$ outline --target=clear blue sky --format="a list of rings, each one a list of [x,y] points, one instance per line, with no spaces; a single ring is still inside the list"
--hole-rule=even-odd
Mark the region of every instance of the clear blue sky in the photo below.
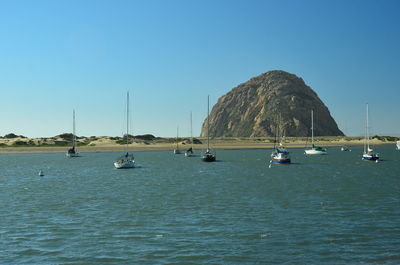
[[[133,94],[133,134],[151,133],[157,136],[175,136],[177,124],[181,135],[189,135],[189,114],[192,110],[194,135],[199,135],[201,124],[206,116],[206,100],[209,93],[212,104],[238,84],[269,70],[281,69],[302,77],[317,93],[327,106],[341,129],[348,135],[362,135],[364,130],[365,102],[370,103],[371,133],[400,135],[400,18],[400,1],[379,0],[326,1],[312,0],[272,1],[257,1],[253,0],[233,1],[204,0],[200,1],[120,1],[81,0],[77,1],[0,1],[0,135],[12,132],[32,137],[51,136],[72,130],[72,108],[76,110],[77,135],[122,135],[126,90]]]

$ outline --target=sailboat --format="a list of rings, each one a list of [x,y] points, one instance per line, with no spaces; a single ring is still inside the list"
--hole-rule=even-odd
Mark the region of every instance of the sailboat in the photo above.
[[[323,155],[327,154],[327,153],[326,149],[318,146],[314,145],[314,133],[313,116],[313,110],[311,110],[311,139],[312,145],[311,149],[307,149],[305,150],[305,154],[310,155]]]
[[[216,155],[212,153],[209,147],[209,95],[208,97],[208,104],[207,121],[207,148],[206,152],[202,155],[202,160],[205,162],[214,162],[216,159]]]
[[[190,112],[190,126],[191,130],[190,131],[191,135],[190,139],[191,143],[191,147],[185,151],[185,155],[186,157],[190,157],[193,156],[194,153],[193,148],[193,139],[192,122],[192,112]]]
[[[279,139],[279,127],[277,126],[275,137],[274,146],[274,150],[271,155],[271,159],[270,163],[275,164],[290,164],[290,157],[289,153],[286,149],[286,147],[282,144],[284,138],[282,137],[280,140],[280,141],[279,145],[276,145],[276,139]]]
[[[400,140],[396,142],[396,146],[397,150],[400,150]]]
[[[179,148],[178,138],[179,134],[179,125],[177,128],[176,146],[176,148],[174,150],[174,154],[181,154],[181,152]]]
[[[366,106],[366,124],[365,131],[364,150],[362,160],[371,161],[376,161],[376,163],[379,159],[379,155],[378,154],[374,152],[372,148],[370,148],[369,137],[369,107],[367,103]]]
[[[135,164],[134,158],[132,154],[129,154],[128,150],[129,140],[129,92],[127,92],[127,104],[126,113],[127,111],[126,132],[125,136],[126,138],[126,153],[122,156],[117,159],[114,163],[115,168],[120,169],[130,168],[134,168],[134,164]]]
[[[72,147],[67,150],[66,156],[71,158],[74,157],[78,157],[80,156],[78,152],[77,153],[76,144],[76,140],[75,123],[75,110],[73,110],[73,135],[72,139],[73,143]]]

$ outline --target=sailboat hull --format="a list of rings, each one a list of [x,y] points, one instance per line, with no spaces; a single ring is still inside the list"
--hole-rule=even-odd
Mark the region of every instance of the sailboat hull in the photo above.
[[[80,154],[78,153],[66,153],[66,157],[72,158],[75,157],[80,157]]]
[[[275,148],[275,150],[271,155],[271,159],[270,163],[277,164],[290,164],[291,162],[290,155],[288,151],[283,147],[284,148]],[[281,145],[282,147],[282,144]]]
[[[307,149],[309,150],[305,150],[305,154],[308,155],[325,155],[328,153],[324,150],[319,150],[311,149]]]
[[[132,154],[127,153],[127,154],[124,155],[117,159],[114,163],[115,168],[120,169],[130,168],[134,168],[135,163],[134,158]]]
[[[205,154],[204,156],[203,154],[202,161],[205,162],[213,162],[217,159],[216,158],[214,155],[210,154]]]
[[[118,161],[113,163],[115,164],[114,165],[116,169],[121,169],[134,168],[135,166],[135,162],[133,161],[126,161],[122,162]]]
[[[273,158],[271,159],[271,163],[276,164],[289,164],[291,163],[291,159],[289,158],[287,159]]]
[[[364,154],[362,158],[362,160],[367,161],[375,161],[379,160],[379,156],[376,154]]]
[[[341,149],[341,151],[352,151],[348,148],[350,147],[344,146],[342,146]]]

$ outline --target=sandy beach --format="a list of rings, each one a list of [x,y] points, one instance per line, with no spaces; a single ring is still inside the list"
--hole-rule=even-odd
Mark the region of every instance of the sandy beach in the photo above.
[[[221,138],[211,140],[210,145],[212,149],[272,149],[274,145],[274,138]],[[32,146],[14,146],[9,142],[10,145],[3,145],[0,149],[0,154],[15,153],[65,153],[70,146],[47,145],[43,146],[34,145]],[[78,152],[82,153],[89,152],[121,152],[125,151],[126,146],[117,143],[109,137],[101,137],[83,146],[78,145]],[[176,146],[173,138],[161,138],[164,140],[145,142],[147,141],[136,142],[129,145],[128,149],[135,152],[148,151],[173,150]],[[363,145],[364,141],[361,137],[322,137],[316,140],[316,144],[323,147],[338,147],[343,145],[350,146],[356,146]],[[306,138],[289,138],[284,141],[284,145],[288,148],[304,148],[306,144],[310,145]],[[369,142],[373,145],[381,145],[394,144],[396,142],[373,139]],[[203,144],[194,144],[194,150],[206,150],[206,139],[198,138]],[[191,146],[185,141],[180,141],[179,146],[180,150],[185,150]],[[25,141],[37,142],[37,139],[25,139]],[[13,141],[19,141],[22,139],[16,139]]]

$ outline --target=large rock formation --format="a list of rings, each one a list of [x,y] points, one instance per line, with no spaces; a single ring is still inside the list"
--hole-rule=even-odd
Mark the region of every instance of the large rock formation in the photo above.
[[[262,74],[247,81],[234,88],[225,95],[219,98],[217,104],[212,109],[210,116],[210,137],[262,137],[275,136],[276,128],[278,124],[282,134],[295,137],[306,136],[310,136],[311,118],[310,110],[314,110],[314,136],[334,136],[343,135],[336,123],[330,114],[329,110],[310,87],[306,85],[302,79],[292,74],[282,71],[276,70]],[[201,136],[206,136],[207,118],[202,127]]]

